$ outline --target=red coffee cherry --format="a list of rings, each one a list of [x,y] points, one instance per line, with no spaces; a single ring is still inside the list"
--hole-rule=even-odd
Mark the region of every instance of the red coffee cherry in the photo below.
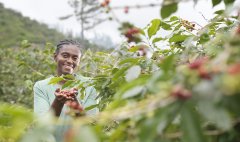
[[[191,63],[189,64],[189,68],[195,70],[195,69],[199,69],[208,59],[207,57],[204,57],[197,59]]]
[[[71,102],[71,108],[74,109],[78,109],[78,103],[74,101],[75,102]]]
[[[140,34],[140,30],[137,28],[131,28],[127,30],[124,34],[125,36],[128,40],[128,42],[130,42],[134,41],[136,37],[135,37],[139,32]]]
[[[105,0],[105,2],[108,6],[110,2],[110,0]]]
[[[67,101],[66,104],[68,106],[70,106],[68,107],[76,111],[81,112],[84,110],[83,108],[78,102],[74,101]]]
[[[129,13],[129,7],[127,6],[125,7],[124,8],[124,12],[125,14]]]
[[[236,34],[239,35],[240,35],[240,25],[239,25],[236,30]]]
[[[175,85],[177,86],[174,86],[173,90],[172,88],[171,96],[173,96],[181,100],[185,100],[189,99],[192,95],[190,91],[184,88],[180,85]]]
[[[211,73],[207,71],[204,67],[202,67],[198,69],[198,71],[199,77],[205,79],[210,80],[211,78]]]
[[[107,0],[103,1],[100,5],[102,6],[100,7],[105,7],[109,5],[110,1],[111,0]]]
[[[235,63],[237,64],[234,64],[228,67],[227,72],[230,74],[235,75],[240,73],[240,63]]]

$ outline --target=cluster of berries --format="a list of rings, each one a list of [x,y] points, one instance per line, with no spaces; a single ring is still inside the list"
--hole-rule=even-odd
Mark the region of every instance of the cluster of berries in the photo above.
[[[191,31],[195,30],[195,24],[190,22],[186,20],[181,19],[181,25],[186,28],[186,29]]]
[[[110,0],[103,0],[105,1],[101,2],[100,6],[101,4],[101,7],[105,7],[109,6],[110,2]]]
[[[180,85],[175,85],[177,86],[174,86],[171,92],[171,96],[172,96],[181,100],[186,100],[192,96],[192,93],[191,92]]]
[[[134,42],[132,41],[136,42],[139,41],[138,35],[140,32],[141,31],[137,28],[133,27],[134,28],[129,28],[124,34],[125,37],[127,38],[128,42]]]
[[[55,90],[56,93],[55,94],[59,99],[60,100],[64,98],[65,99],[71,101],[73,101],[77,94],[78,94],[78,90],[75,88],[73,88],[69,90],[62,90],[59,88]]]
[[[205,64],[208,60],[208,59],[207,57],[203,57],[198,59],[197,59],[191,63],[189,64],[189,68],[193,70],[197,70],[200,78],[207,79],[211,79],[211,73],[208,71],[207,70],[204,66],[204,62]]]
[[[80,103],[77,101],[76,97],[78,93],[78,90],[75,88],[74,88],[67,90],[62,90],[59,88],[58,88],[55,93],[55,94],[59,101],[60,101],[66,104],[71,110],[70,112],[66,112],[68,113],[75,112],[73,113],[77,115],[78,117],[79,115],[79,114],[83,113],[84,110]]]

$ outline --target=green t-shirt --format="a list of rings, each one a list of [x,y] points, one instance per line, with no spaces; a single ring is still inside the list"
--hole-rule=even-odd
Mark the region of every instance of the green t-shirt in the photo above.
[[[46,115],[49,111],[52,103],[54,101],[55,97],[54,93],[57,88],[61,88],[61,86],[57,84],[52,84],[50,85],[48,84],[51,79],[53,76],[46,79],[42,80],[36,82],[33,88],[34,94],[34,113],[40,118],[46,116]],[[85,96],[81,100],[79,96],[81,95],[79,91],[78,95],[78,100],[82,105],[85,108],[89,106],[97,104],[96,95],[96,91],[94,87],[90,86],[85,89]],[[67,128],[64,126],[62,126],[58,128],[57,129],[55,133],[56,139],[58,141],[62,141],[63,135]],[[69,109],[68,106],[64,105],[61,113],[59,119],[64,122],[64,121],[68,121],[72,119],[67,115],[66,116],[66,111]],[[93,109],[86,112],[87,115],[94,115],[98,113],[98,109],[96,108]],[[88,78],[80,76],[76,77],[81,81],[85,82]]]
[[[54,93],[57,88],[61,88],[61,86],[57,84],[51,85],[48,84],[52,77],[49,77],[49,78],[39,81],[36,82],[33,88],[34,92],[34,111],[36,115],[41,116],[48,112],[50,108],[53,101],[54,101],[55,97]],[[77,97],[79,101],[83,106],[85,108],[89,106],[93,105],[97,103],[96,98],[96,91],[94,87],[90,86],[85,89],[85,96],[82,100]],[[65,111],[68,109],[66,105],[64,105],[63,109],[60,115],[60,118],[62,118],[66,117]],[[97,113],[99,111],[96,109],[92,109],[94,110],[89,110],[87,113],[87,115],[93,115]],[[80,77],[82,76],[78,77],[81,81],[84,81],[88,78]],[[78,94],[78,96],[80,95],[82,94]]]

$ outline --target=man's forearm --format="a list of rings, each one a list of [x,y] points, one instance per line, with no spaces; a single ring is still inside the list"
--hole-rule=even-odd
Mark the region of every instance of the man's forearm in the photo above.
[[[60,101],[56,99],[58,98],[55,98],[51,106],[51,108],[54,112],[55,116],[59,117],[61,113],[62,109],[64,105],[65,104]]]

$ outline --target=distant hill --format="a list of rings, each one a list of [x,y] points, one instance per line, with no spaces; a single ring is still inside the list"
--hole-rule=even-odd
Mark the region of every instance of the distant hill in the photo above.
[[[0,3],[0,47],[5,47],[18,46],[21,41],[26,39],[30,41],[32,43],[39,44],[43,44],[46,42],[50,42],[55,43],[67,37],[64,34],[59,32],[55,29],[50,29],[46,24],[42,24],[38,22],[27,17],[22,16],[22,14],[10,9],[4,8],[3,4]]]
[[[60,32],[55,29],[49,28],[46,24],[40,23],[37,21],[24,16],[20,13],[15,11],[14,10],[5,8],[3,4],[1,2],[0,4],[0,48],[3,47],[12,47],[19,46],[21,41],[26,40],[37,45],[42,45],[46,43],[46,42],[50,42],[54,44],[58,43],[61,40],[65,39],[72,38],[81,42],[82,45],[84,45],[84,49],[82,50],[90,49],[93,51],[101,51],[112,50],[105,47],[105,46],[98,43],[94,43],[86,39],[82,41],[80,37],[74,37],[70,34],[66,35]],[[101,42],[105,42],[107,41],[101,40]],[[113,43],[108,43],[111,44]]]

